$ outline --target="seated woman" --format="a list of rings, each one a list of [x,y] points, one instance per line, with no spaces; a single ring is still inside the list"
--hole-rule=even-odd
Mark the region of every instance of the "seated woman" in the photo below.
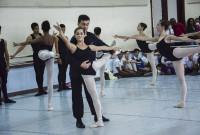
[[[162,63],[160,75],[174,75],[175,73],[175,72],[172,62],[168,60],[168,59],[163,56],[161,59],[161,63]]]
[[[111,54],[104,54],[102,58],[95,61],[92,56],[95,55],[96,51],[100,51],[103,50],[107,51],[112,50],[119,51],[120,49],[116,47],[98,46],[90,45],[86,45],[84,42],[85,33],[84,29],[83,29],[79,27],[75,29],[74,34],[77,41],[77,45],[70,43],[70,42],[64,35],[58,23],[55,25],[54,26],[59,32],[63,40],[68,48],[71,52],[79,61],[83,62],[87,60],[88,60],[88,63],[92,63],[91,64],[88,69],[81,69],[80,71],[82,75],[84,81],[90,95],[91,95],[96,113],[97,115],[97,122],[89,127],[93,128],[105,126],[102,120],[102,111],[100,102],[98,96],[95,83],[94,75],[95,75],[97,70],[101,68],[111,56]]]

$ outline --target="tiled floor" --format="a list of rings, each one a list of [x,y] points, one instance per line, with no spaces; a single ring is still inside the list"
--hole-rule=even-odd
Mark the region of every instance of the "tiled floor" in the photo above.
[[[79,135],[200,135],[200,76],[186,76],[186,79],[188,90],[186,105],[186,109],[179,109],[173,108],[173,105],[179,102],[180,94],[180,88],[176,76],[158,76],[157,86],[150,86],[147,84],[151,81],[151,77],[146,77],[122,79],[115,81],[106,81],[106,86],[105,91],[106,97],[100,98],[102,104],[104,116],[108,117],[112,121],[105,123],[104,127],[94,129],[90,129],[89,125],[94,124],[93,117],[90,112],[86,99],[84,98],[85,112],[83,121],[86,126],[86,129],[79,129],[75,127],[75,120],[72,114],[72,105],[71,90],[65,91],[58,93],[55,89],[54,93],[52,106],[56,109],[51,112],[46,111],[47,107],[47,95],[39,97],[33,97],[34,93],[32,94],[14,97],[17,102],[16,104],[4,105],[0,106],[0,135]],[[97,82],[98,93],[100,89],[100,82]]]

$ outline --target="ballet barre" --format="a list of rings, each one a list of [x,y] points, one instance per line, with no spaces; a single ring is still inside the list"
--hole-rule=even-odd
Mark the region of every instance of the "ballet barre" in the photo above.
[[[183,45],[181,46],[169,46],[171,47],[182,48],[186,48],[199,47],[199,45]]]

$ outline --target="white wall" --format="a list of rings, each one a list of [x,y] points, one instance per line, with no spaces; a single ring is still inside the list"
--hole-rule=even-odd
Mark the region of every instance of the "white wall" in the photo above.
[[[200,0],[196,0],[194,1],[199,1],[199,3],[189,4],[188,5],[188,0],[185,0],[185,17],[186,23],[189,18],[194,18],[194,19],[199,17],[200,15]],[[189,1],[193,2],[190,0],[189,0]]]
[[[121,7],[110,7],[82,8],[38,8],[34,7],[30,8],[0,8],[0,14],[2,30],[2,34],[1,37],[5,38],[8,42],[8,49],[10,54],[12,54],[16,51],[17,47],[13,49],[12,42],[20,42],[24,41],[29,34],[32,33],[30,26],[32,22],[36,22],[40,24],[45,20],[49,20],[52,26],[55,22],[64,23],[66,26],[67,30],[66,34],[68,37],[72,37],[74,29],[77,27],[77,19],[80,14],[87,14],[91,19],[89,30],[93,32],[94,27],[98,26],[102,28],[102,38],[106,43],[110,44],[114,40],[113,35],[118,34],[127,35],[136,34],[137,32],[136,28],[139,22],[143,22],[147,23],[148,27],[146,33],[150,35],[151,33],[151,21],[150,8],[150,4],[148,1],[148,6],[143,6]],[[123,48],[123,50],[133,50],[136,46],[135,39],[124,43],[122,40],[117,40],[117,44]],[[32,54],[31,46],[29,46],[19,55],[25,55]],[[52,28],[50,32],[51,33],[56,29]]]
[[[171,18],[175,18],[177,21],[177,1],[175,0],[169,0],[167,1],[168,5],[168,17],[169,21]]]
[[[160,19],[161,21],[162,17],[162,13],[161,0],[152,0],[152,6],[153,10],[152,8],[153,16],[153,22],[154,32],[154,36],[158,36],[159,34],[159,32],[157,32],[156,26]]]

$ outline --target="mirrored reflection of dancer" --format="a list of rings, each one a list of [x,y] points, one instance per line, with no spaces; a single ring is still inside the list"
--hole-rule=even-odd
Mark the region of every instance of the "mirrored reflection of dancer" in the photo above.
[[[139,32],[139,34],[137,35],[131,36],[130,39],[136,39],[136,41],[139,47],[142,51],[143,52],[147,54],[147,58],[150,63],[153,73],[153,79],[151,83],[149,84],[154,85],[156,85],[157,69],[156,68],[155,61],[154,57],[153,50],[149,49],[148,45],[149,44],[145,42],[147,41],[142,41],[137,39],[137,38],[142,37],[148,37],[148,36],[144,34],[144,31],[147,27],[148,26],[144,23],[139,23],[137,29]],[[120,36],[116,35],[113,37],[118,38],[126,39],[128,37],[124,36]]]
[[[184,108],[185,106],[185,102],[187,90],[187,88],[184,75],[184,67],[182,58],[200,52],[200,47],[186,48],[180,48],[170,47],[171,40],[181,41],[188,42],[195,42],[196,44],[200,44],[200,41],[191,39],[184,37],[177,37],[173,35],[167,35],[166,31],[168,28],[168,21],[164,20],[160,20],[157,24],[157,31],[160,32],[160,36],[158,37],[151,38],[147,37],[140,37],[136,38],[139,40],[146,41],[151,41],[155,42],[158,41],[158,43],[148,44],[150,50],[154,50],[157,48],[162,56],[163,56],[169,60],[172,61],[175,69],[176,74],[179,80],[181,87],[181,99],[179,104],[173,106],[176,108]],[[129,38],[131,38],[130,36]]]
[[[53,46],[55,39],[55,37],[50,35],[49,33],[50,27],[50,25],[48,21],[44,21],[42,24],[42,28],[44,35],[36,39],[27,41],[22,43],[15,43],[14,41],[13,45],[16,46],[24,45],[41,43],[40,46],[41,46],[40,50],[38,54],[39,58],[46,62],[45,63],[45,64],[47,72],[47,78],[48,96],[48,111],[50,111],[54,109],[51,105],[51,103],[53,92],[53,81],[54,63],[54,53],[52,51]]]
[[[60,28],[59,24],[53,26],[59,31],[59,32],[66,45],[74,56],[82,62],[86,61],[84,60],[89,60],[90,63],[91,61],[91,66],[87,69],[81,69],[81,71],[80,71],[87,88],[92,98],[94,107],[97,115],[97,122],[89,127],[94,128],[104,126],[103,119],[102,121],[102,116],[101,105],[98,96],[95,83],[94,76],[95,75],[97,70],[103,66],[108,59],[110,59],[111,55],[112,54],[104,54],[104,55],[101,59],[94,61],[92,55],[94,55],[94,51],[106,50],[107,51],[112,50],[119,51],[119,48],[113,48],[105,46],[99,46],[99,47],[92,45],[86,45],[84,42],[85,33],[83,29],[79,27],[75,29],[74,34],[77,41],[77,45],[75,45],[69,42],[62,32],[61,28]]]

